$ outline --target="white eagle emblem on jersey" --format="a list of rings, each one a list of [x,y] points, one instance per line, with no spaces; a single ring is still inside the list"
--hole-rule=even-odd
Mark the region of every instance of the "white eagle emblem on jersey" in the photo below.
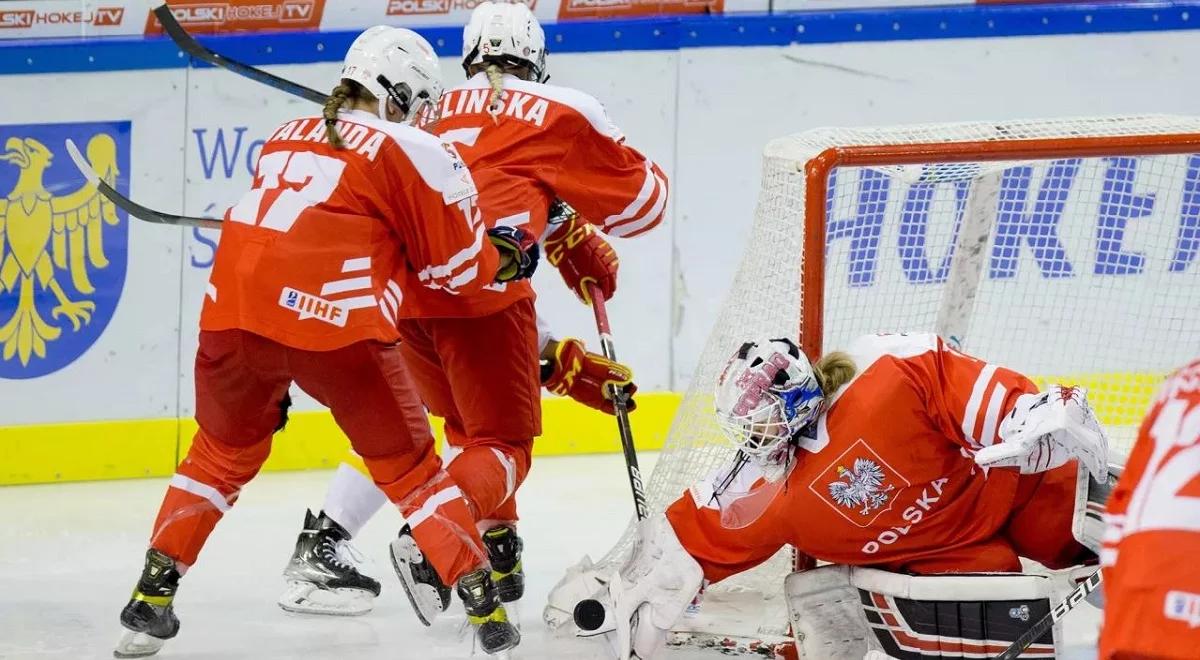
[[[886,504],[890,500],[889,492],[895,489],[891,484],[884,486],[885,473],[881,467],[873,461],[865,458],[856,458],[853,463],[853,470],[840,465],[836,468],[839,479],[828,484],[829,494],[837,504],[847,508],[862,507],[859,513],[866,515]]]

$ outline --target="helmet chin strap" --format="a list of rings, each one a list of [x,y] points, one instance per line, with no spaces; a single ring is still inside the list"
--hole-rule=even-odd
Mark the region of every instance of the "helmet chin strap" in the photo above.
[[[388,98],[385,94],[384,96],[378,99],[378,105],[377,114],[380,119],[387,121],[387,108]]]

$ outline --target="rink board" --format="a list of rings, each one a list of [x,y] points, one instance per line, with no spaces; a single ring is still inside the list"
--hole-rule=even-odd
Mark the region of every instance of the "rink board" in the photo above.
[[[736,269],[754,212],[762,146],[770,139],[816,126],[1154,112],[1193,114],[1200,105],[1200,89],[1192,83],[1200,56],[1200,2],[1036,7],[970,7],[560,24],[551,28],[553,81],[586,89],[601,99],[631,142],[662,165],[673,186],[666,226],[635,241],[615,241],[621,256],[621,284],[610,308],[618,354],[635,369],[643,408],[635,416],[638,442],[657,447],[691,373]],[[93,337],[52,316],[53,296],[40,288],[35,297],[40,316],[63,331],[45,342],[46,357],[0,348],[0,484],[161,475],[171,470],[191,432],[192,374],[198,314],[218,233],[148,226],[119,214],[118,225],[105,225],[106,267],[88,266],[96,294],[77,289],[69,270],[56,266],[56,276],[72,300],[94,302],[107,324]],[[278,124],[315,108],[220,70],[192,67],[164,40],[116,40],[97,42],[14,42],[0,47],[0,88],[7,99],[44,99],[46,103],[7,103],[0,113],[0,145],[13,138],[38,140],[53,156],[42,178],[51,196],[67,196],[83,182],[66,155],[62,139],[111,135],[120,164],[117,180],[140,203],[166,211],[218,216],[246,189],[263,140]],[[315,88],[325,88],[337,73],[336,52],[354,35],[333,33],[213,38],[211,45]],[[272,467],[320,467],[336,463],[346,444],[310,398],[297,396],[293,427],[278,440]],[[550,398],[539,453],[618,451],[613,421]],[[558,335],[595,339],[592,315],[562,285],[552,268],[538,273],[539,309]],[[878,285],[906,276],[893,236],[879,245]],[[1082,275],[1058,288],[1089,285],[1094,245],[1067,246]],[[1162,199],[1142,222],[1180,222],[1178,205]],[[442,54],[457,52],[457,29],[428,30]],[[1040,275],[1026,251],[1014,280],[1032,286]],[[11,194],[18,169],[0,162],[0,198]],[[1140,397],[1147,397],[1164,365],[1137,377]],[[0,291],[0,327],[17,305],[15,294]],[[1195,286],[1200,265],[1190,261],[1178,275],[1183,286]],[[454,56],[441,59],[447,81],[462,77]],[[1146,327],[1146,342],[1165,342],[1165,328]],[[1125,249],[1141,250],[1132,231]]]

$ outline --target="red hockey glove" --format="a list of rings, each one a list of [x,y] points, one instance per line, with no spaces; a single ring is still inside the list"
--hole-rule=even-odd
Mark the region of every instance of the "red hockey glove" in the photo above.
[[[501,266],[495,277],[495,282],[505,282],[530,278],[536,269],[540,253],[538,244],[532,234],[522,229],[514,227],[497,227],[488,231],[489,240],[501,255]],[[509,257],[506,265],[504,257]]]
[[[625,394],[627,410],[631,411],[637,408],[632,396],[637,390],[631,370],[626,366],[609,360],[601,355],[588,352],[580,340],[571,338],[559,340],[553,357],[542,365],[542,384],[554,394],[565,395],[584,405],[614,415],[614,406],[607,389],[611,385],[615,385]]]
[[[616,290],[619,260],[611,245],[595,231],[594,227],[582,219],[573,209],[561,202],[556,202],[550,209],[551,223],[556,216],[564,218],[543,241],[547,260],[558,269],[565,283],[586,304],[591,305],[590,282],[598,285],[605,299],[610,299]]]

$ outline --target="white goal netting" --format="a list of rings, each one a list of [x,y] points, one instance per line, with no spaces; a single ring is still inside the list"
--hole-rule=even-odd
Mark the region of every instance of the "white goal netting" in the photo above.
[[[1119,451],[1127,450],[1153,391],[1169,371],[1200,354],[1200,157],[1182,148],[1200,151],[1200,119],[1164,115],[1039,121],[986,122],[857,129],[817,129],[773,141],[765,149],[761,186],[754,226],[734,282],[705,347],[647,488],[650,509],[661,511],[695,481],[732,456],[713,418],[711,393],[720,369],[738,344],[757,335],[819,337],[825,351],[837,349],[859,334],[892,331],[935,331],[958,342],[965,351],[1018,370],[1040,381],[1082,383]],[[827,149],[862,146],[945,145],[969,142],[974,153],[939,162],[939,149],[911,148],[912,164],[837,166],[823,180],[828,195],[823,209],[806,208],[806,168]],[[710,588],[709,599],[740,592],[768,596],[766,609],[747,618],[762,631],[776,632],[785,624],[779,592],[791,561],[786,551],[763,566]],[[803,277],[805,235],[823,222],[827,257],[818,277]],[[1039,140],[1041,153],[995,161],[997,144]],[[823,286],[823,321],[803,320],[802,305]],[[1130,136],[1190,135],[1172,143],[1158,152]],[[628,553],[629,533],[605,558],[613,562]],[[1112,147],[1083,152],[1080,143],[1110,138]]]

